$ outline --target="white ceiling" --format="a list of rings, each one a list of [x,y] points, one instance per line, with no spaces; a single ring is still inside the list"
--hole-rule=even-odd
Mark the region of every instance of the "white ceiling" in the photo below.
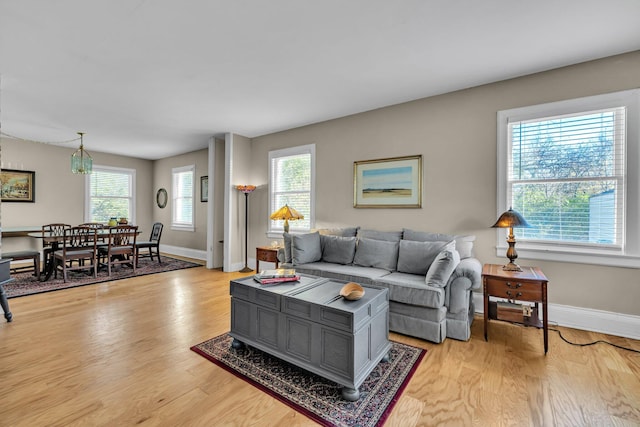
[[[439,0],[39,0],[0,0],[0,117],[3,133],[41,141],[61,141],[74,138],[76,131],[84,131],[86,149],[156,159],[206,147],[210,136],[230,132],[253,137],[429,96],[640,49],[640,0]]]

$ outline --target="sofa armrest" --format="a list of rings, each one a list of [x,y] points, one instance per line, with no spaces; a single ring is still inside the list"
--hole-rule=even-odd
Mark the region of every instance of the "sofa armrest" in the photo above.
[[[449,283],[450,283],[459,278],[467,278],[468,285],[467,289],[476,290],[481,288],[482,283],[481,279],[482,269],[482,265],[478,259],[474,258],[466,258],[461,260],[449,279]]]
[[[479,260],[472,258],[466,258],[461,261],[452,274],[447,284],[446,302],[449,312],[456,314],[460,312],[468,311],[470,302],[470,291],[480,289],[482,283],[481,279],[482,265]]]

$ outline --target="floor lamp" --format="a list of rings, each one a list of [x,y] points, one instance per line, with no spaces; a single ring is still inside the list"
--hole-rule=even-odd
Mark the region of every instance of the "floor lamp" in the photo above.
[[[239,271],[242,272],[251,272],[254,270],[248,267],[248,259],[247,255],[248,247],[248,197],[249,193],[250,193],[256,189],[256,186],[252,185],[237,185],[236,189],[241,192],[245,194],[245,264],[244,268]]]

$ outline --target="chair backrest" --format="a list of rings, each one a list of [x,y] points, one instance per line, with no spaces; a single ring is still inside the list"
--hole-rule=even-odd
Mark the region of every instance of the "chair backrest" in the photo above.
[[[63,248],[63,252],[71,251],[79,249],[83,249],[92,248],[95,252],[97,238],[96,229],[80,226],[75,227],[70,227],[69,229],[65,229],[64,233]]]
[[[65,231],[70,229],[72,225],[61,223],[53,223],[49,224],[42,225],[43,246],[50,246],[51,242],[47,241],[44,237],[53,236],[65,236]]]
[[[67,224],[59,223],[50,223],[52,224],[47,224],[42,226],[42,231],[44,236],[44,233],[48,233],[49,235],[58,236],[63,236],[65,231],[71,228],[71,225]]]
[[[157,222],[153,224],[152,230],[150,236],[150,241],[155,243],[155,242],[159,243],[160,241],[161,236],[163,228],[163,224],[159,222]]]
[[[92,222],[88,223],[83,223],[78,225],[81,227],[86,227],[94,229],[102,229],[104,228],[104,224],[100,223]]]
[[[138,226],[126,225],[120,225],[109,228],[109,248],[114,247],[122,247],[129,246],[133,247],[135,244],[137,233]]]

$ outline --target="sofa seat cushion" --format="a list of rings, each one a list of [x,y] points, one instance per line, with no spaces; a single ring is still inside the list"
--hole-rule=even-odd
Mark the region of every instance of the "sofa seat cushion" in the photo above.
[[[389,274],[389,272],[383,269],[350,265],[344,265],[332,263],[317,262],[294,266],[296,272],[347,281],[351,281],[363,284],[373,284],[377,280]]]
[[[402,303],[425,307],[438,308],[444,306],[445,298],[445,289],[433,287],[426,285],[424,276],[397,272],[393,272],[376,280],[375,284],[387,287],[389,288],[389,300]]]

